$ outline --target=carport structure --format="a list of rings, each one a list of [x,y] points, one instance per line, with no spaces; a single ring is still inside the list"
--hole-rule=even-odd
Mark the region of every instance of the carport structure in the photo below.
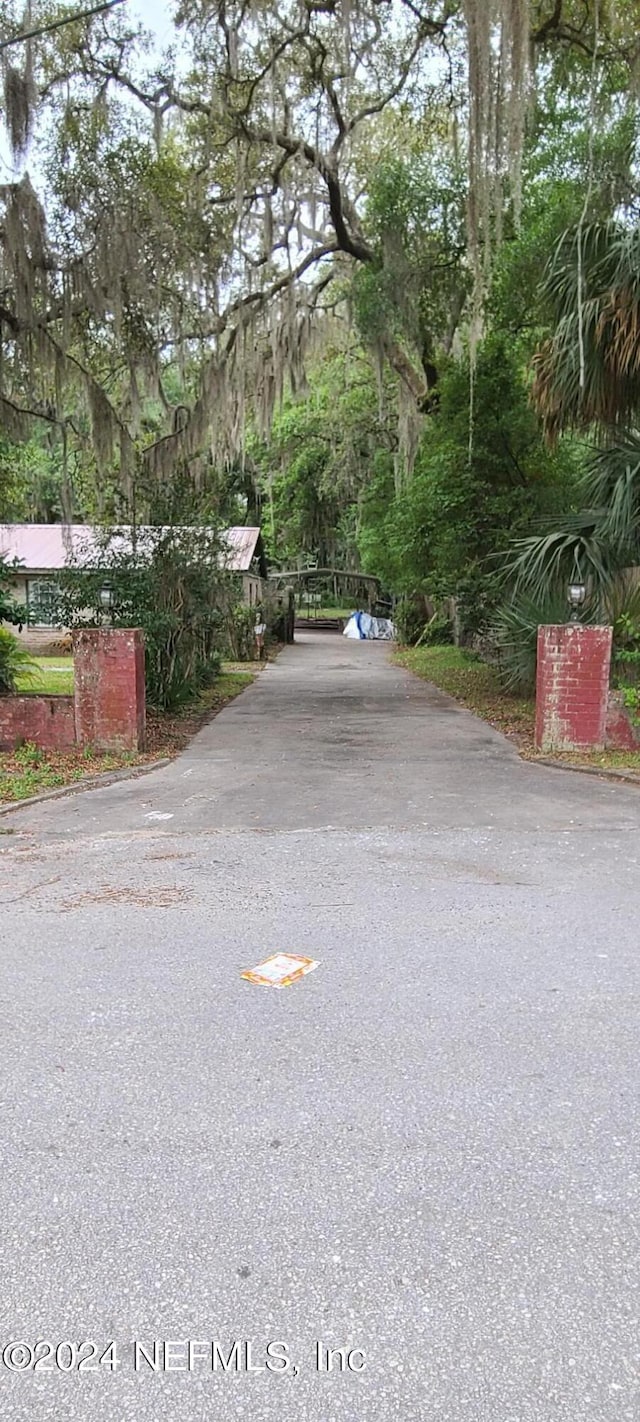
[[[379,600],[381,591],[381,582],[379,578],[359,570],[324,567],[308,567],[269,573],[269,584],[276,588],[291,587],[294,592],[297,606],[302,606],[306,596],[307,607],[309,615],[312,605],[320,606],[329,594],[337,602],[339,596],[352,601],[355,606],[371,611]],[[327,617],[319,619],[309,616],[304,623],[309,626],[335,628],[340,620]]]

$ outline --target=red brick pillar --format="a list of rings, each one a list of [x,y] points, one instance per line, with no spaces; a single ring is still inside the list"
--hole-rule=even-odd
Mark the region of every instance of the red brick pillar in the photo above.
[[[74,632],[75,702],[76,732],[78,742],[104,750],[140,750],[144,748],[145,718],[144,641],[141,630],[119,629],[84,629]]]
[[[590,749],[603,749],[605,745],[612,634],[611,626],[585,626],[578,623],[539,626],[537,651],[536,732],[537,748],[547,751]]]

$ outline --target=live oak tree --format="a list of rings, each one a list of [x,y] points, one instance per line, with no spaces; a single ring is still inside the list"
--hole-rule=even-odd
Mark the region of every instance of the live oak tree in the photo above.
[[[161,482],[185,465],[197,472],[243,451],[248,416],[264,436],[285,390],[304,391],[306,367],[351,299],[353,270],[368,272],[394,305],[387,322],[368,324],[359,292],[363,332],[397,381],[402,460],[410,464],[424,411],[432,407],[440,351],[450,349],[461,321],[477,342],[492,262],[507,221],[517,226],[520,211],[522,151],[534,72],[539,64],[635,64],[638,44],[634,5],[576,0],[282,0],[278,5],[250,0],[183,0],[175,17],[180,46],[159,60],[132,27],[121,4],[95,8],[72,21],[2,7],[0,44],[8,46],[4,110],[17,161],[25,149],[37,111],[41,117],[37,180],[24,173],[0,188],[0,408],[6,433],[22,439],[35,418],[55,429],[65,449],[91,443],[100,484],[114,475],[132,489],[140,476]],[[461,222],[458,202],[455,276],[444,301],[417,312],[404,293],[405,274],[421,267],[411,223],[382,225],[367,184],[367,159],[385,122],[397,131],[422,124],[462,153],[467,172]],[[429,215],[439,262],[441,210]]]

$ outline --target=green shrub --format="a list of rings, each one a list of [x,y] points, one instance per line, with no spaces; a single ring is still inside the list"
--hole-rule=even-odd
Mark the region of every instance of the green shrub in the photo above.
[[[76,565],[67,569],[58,577],[55,618],[59,625],[72,628],[98,626],[139,627],[144,631],[146,695],[150,705],[161,710],[174,710],[212,683],[219,671],[224,640],[225,598],[222,593],[232,579],[217,566],[221,540],[211,528],[159,528],[147,529],[132,548],[131,535],[107,531],[98,555],[79,552]],[[104,606],[105,588],[109,593],[109,607]]]
[[[628,573],[619,576],[614,582],[607,595],[606,621],[611,621],[613,628],[612,671],[612,683],[624,691],[640,685],[640,585],[634,582],[633,575]]]
[[[255,656],[255,635],[256,609],[241,603],[237,603],[227,610],[224,620],[224,627],[225,649],[231,659],[237,661],[251,661]]]
[[[413,646],[426,640],[425,634],[433,619],[427,617],[424,598],[408,594],[399,599],[394,608],[393,617],[399,642],[407,646]]]
[[[565,624],[569,618],[567,599],[558,595],[539,601],[524,594],[517,594],[497,609],[493,617],[490,630],[490,639],[495,655],[497,671],[506,690],[526,695],[535,691],[538,629],[541,624]],[[586,605],[582,610],[580,622],[591,623],[597,620],[596,611],[593,606]]]
[[[23,742],[23,744],[16,748],[14,752],[14,759],[20,766],[26,769],[31,768],[38,768],[46,758],[46,754],[44,750],[32,742]]]
[[[0,627],[0,695],[9,694],[16,691],[19,678],[23,679],[34,677],[37,673],[37,669],[26,651],[20,644],[17,638],[5,628]]]
[[[619,688],[621,691],[625,708],[629,711],[632,722],[637,725],[640,724],[640,688],[636,685],[623,685]]]
[[[20,626],[26,617],[26,607],[16,602],[10,591],[12,576],[12,571],[18,564],[9,565],[4,558],[0,555],[0,622],[7,622]]]
[[[453,644],[453,627],[450,617],[442,613],[436,613],[430,620],[421,639],[421,645],[427,645],[432,646]]]

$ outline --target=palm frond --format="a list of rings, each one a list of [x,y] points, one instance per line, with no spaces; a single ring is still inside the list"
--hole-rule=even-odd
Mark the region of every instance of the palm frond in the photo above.
[[[534,360],[534,381],[532,397],[550,439],[555,440],[562,429],[600,422],[613,427],[628,424],[640,406],[640,232],[613,221],[565,231],[558,243],[547,271],[544,289],[555,320],[555,333],[541,348]]]
[[[623,639],[621,632],[623,624],[631,625],[635,628],[640,627],[640,580],[637,569],[630,568],[621,572],[614,580],[607,596],[606,605],[607,620],[613,625],[619,644]]]
[[[640,558],[640,434],[631,429],[592,453],[586,469],[584,484],[585,494],[592,504],[603,510],[598,529],[601,537],[617,549],[617,561],[620,566]]]
[[[15,636],[4,627],[0,627],[0,696],[16,691],[19,679],[26,681],[32,681],[38,669],[28,653]]]
[[[538,604],[551,596],[561,596],[570,580],[578,579],[586,583],[595,598],[601,599],[605,596],[621,564],[617,549],[600,533],[604,511],[596,509],[565,517],[561,527],[515,541],[503,568],[504,578],[510,582],[516,594],[525,593]]]
[[[496,652],[498,672],[506,690],[529,695],[535,689],[538,629],[540,625],[566,623],[569,609],[564,589],[539,598],[522,593],[514,595],[495,611],[490,632]],[[581,621],[588,623],[596,620],[597,604],[593,599],[581,611]]]

